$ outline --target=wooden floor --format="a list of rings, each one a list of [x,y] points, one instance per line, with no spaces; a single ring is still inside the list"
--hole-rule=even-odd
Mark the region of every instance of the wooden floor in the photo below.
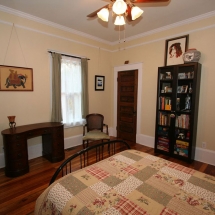
[[[51,163],[43,157],[39,157],[29,161],[30,168],[30,172],[22,176],[14,178],[9,178],[4,175],[4,169],[0,169],[0,214],[4,215],[9,214],[22,215],[33,214],[34,210],[35,202],[37,198],[48,185],[50,179],[56,169],[62,162],[55,163]],[[196,161],[190,164],[171,158],[161,155],[158,156],[194,169],[211,175],[215,176],[215,170],[214,166],[203,163]],[[142,145],[129,142],[131,148],[139,150],[154,155],[153,149]],[[80,146],[74,148],[65,150],[65,154],[66,158],[78,151],[82,149]]]

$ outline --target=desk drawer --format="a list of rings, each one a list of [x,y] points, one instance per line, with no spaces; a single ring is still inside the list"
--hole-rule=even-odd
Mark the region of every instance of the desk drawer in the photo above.
[[[31,138],[43,135],[44,134],[49,134],[53,131],[51,129],[47,128],[48,129],[45,128],[43,129],[38,129],[26,132],[27,136],[27,138]]]
[[[59,140],[64,139],[64,132],[62,127],[58,128],[54,128],[53,130],[53,134],[52,132],[53,139],[61,139]]]
[[[54,139],[53,144],[54,151],[63,150],[64,150],[64,141],[59,140],[55,140]]]
[[[19,150],[14,153],[13,151],[9,151],[9,153],[7,155],[5,154],[6,155],[8,159],[16,160],[17,159],[28,158],[28,154],[27,150]]]
[[[7,156],[11,158],[11,157],[16,158],[17,154],[19,154],[19,158],[23,156],[23,155],[27,156],[27,140],[21,140],[12,142],[4,143],[4,151]]]
[[[10,161],[6,163],[6,169],[10,169],[10,171],[19,171],[26,168],[27,166],[28,168],[28,160],[24,159],[17,159],[15,160],[10,160]]]
[[[4,142],[9,143],[20,141],[25,140],[26,137],[25,134],[17,134],[15,135],[9,135],[11,136],[7,135],[3,136]]]

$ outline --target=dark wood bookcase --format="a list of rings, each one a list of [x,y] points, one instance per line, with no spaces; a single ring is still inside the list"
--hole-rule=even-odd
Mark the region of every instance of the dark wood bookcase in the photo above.
[[[196,138],[198,117],[199,95],[200,90],[201,68],[201,63],[187,63],[184,64],[160,67],[158,69],[157,96],[156,118],[155,133],[155,147],[154,149],[155,153],[162,153],[189,162],[193,160],[195,156]]]

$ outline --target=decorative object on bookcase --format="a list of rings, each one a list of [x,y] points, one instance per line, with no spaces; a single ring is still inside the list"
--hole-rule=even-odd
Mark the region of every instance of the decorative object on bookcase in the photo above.
[[[187,93],[187,95],[185,99],[185,110],[190,110],[191,104],[191,100],[190,102],[191,98]]]
[[[181,91],[181,93],[187,93],[187,90],[188,86],[187,85],[183,85]]]
[[[200,60],[201,56],[201,52],[197,50],[194,48],[190,49],[188,49],[183,55],[183,57],[184,63],[197,62]]]
[[[180,109],[180,98],[177,98],[176,101],[176,110],[179,111]]]
[[[190,162],[194,159],[195,155],[196,138],[197,128],[198,109],[199,95],[201,71],[201,65],[197,62],[193,62],[195,63],[190,63],[175,65],[160,67],[158,68],[157,101],[156,115],[155,138],[155,148],[154,146],[155,153],[162,153],[167,155],[172,156],[185,161]],[[166,79],[167,75],[172,78]]]
[[[17,116],[7,116],[9,121],[9,124],[10,128],[14,128],[16,126],[15,117]]]
[[[192,93],[192,84],[190,82],[189,93]]]

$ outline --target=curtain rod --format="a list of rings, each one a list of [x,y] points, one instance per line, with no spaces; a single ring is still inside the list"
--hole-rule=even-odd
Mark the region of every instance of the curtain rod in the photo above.
[[[70,55],[63,54],[59,53],[63,56],[71,57],[75,58],[82,59],[81,57]],[[56,52],[48,51],[50,53],[54,53]],[[85,58],[88,60],[91,60],[87,58]]]

